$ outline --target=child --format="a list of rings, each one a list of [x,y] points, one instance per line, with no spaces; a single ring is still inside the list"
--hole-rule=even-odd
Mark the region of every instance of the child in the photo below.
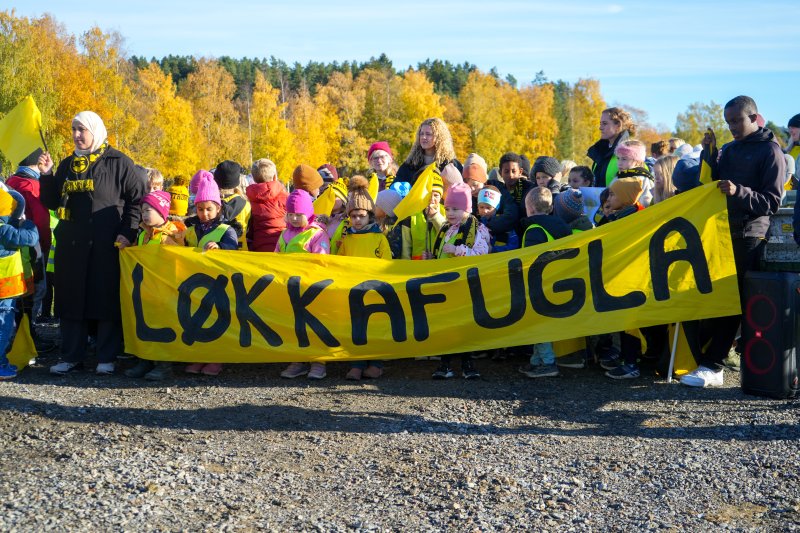
[[[211,174],[201,176],[198,180],[195,201],[196,216],[186,220],[188,228],[185,235],[185,242],[187,246],[191,246],[206,251],[218,249],[227,250],[237,250],[239,246],[237,234],[230,225],[222,223],[222,202],[217,184]],[[185,372],[193,374],[218,375],[222,369],[222,363],[195,363],[187,366]]]
[[[375,220],[389,243],[393,259],[400,259],[402,251],[402,226],[396,225],[397,219],[393,209],[399,204],[402,199],[401,195],[395,190],[390,188],[380,191],[377,196],[375,203]]]
[[[665,200],[675,195],[675,187],[673,184],[672,177],[678,157],[671,155],[666,155],[659,158],[655,163],[653,167],[655,181],[654,186],[652,203],[654,204]]]
[[[616,179],[623,178],[634,178],[640,181],[642,188],[642,193],[638,203],[646,207],[651,203],[653,197],[654,179],[650,171],[645,163],[646,151],[645,145],[641,142],[637,140],[627,140],[622,142],[616,147],[615,152],[618,159],[618,171]]]
[[[517,213],[524,212],[525,208],[524,204],[526,195],[534,186],[528,179],[523,177],[522,171],[520,166],[521,160],[519,155],[513,152],[509,152],[500,157],[499,163],[499,173],[507,190],[513,198],[518,208]]]
[[[247,233],[248,249],[252,251],[263,252],[274,252],[280,234],[286,227],[285,217],[286,213],[286,202],[288,195],[282,183],[278,180],[276,165],[268,159],[260,159],[253,163],[252,170],[253,184],[247,187],[246,193],[251,206],[251,215]]]
[[[9,347],[15,324],[15,309],[16,297],[23,295],[26,291],[23,275],[23,268],[20,247],[34,247],[38,242],[38,234],[36,226],[32,220],[24,220],[25,201],[20,194],[12,190],[7,191],[0,190],[0,380],[13,379],[17,374],[17,367],[9,363],[6,354]]]
[[[494,230],[492,224],[502,203],[503,197],[501,191],[496,187],[492,185],[487,185],[479,191],[477,198],[478,212],[481,222],[489,229],[491,236],[491,253],[497,253],[519,248],[519,237],[511,225],[507,231],[501,231],[495,226]]]
[[[541,156],[536,159],[532,168],[532,173],[535,180],[535,186],[542,188],[548,188],[552,194],[556,194],[560,191],[561,167],[560,161],[555,158],[547,156]]]
[[[371,183],[373,179],[378,179],[378,184],[377,191],[380,192],[388,189],[391,185],[398,166],[394,163],[392,152],[387,141],[379,141],[372,144],[368,150],[368,161],[370,169],[373,171],[369,178]]]
[[[641,182],[635,178],[622,178],[614,181],[609,188],[608,202],[613,212],[608,218],[609,223],[644,209],[637,200],[642,193]],[[620,341],[623,363],[615,368],[613,362],[609,361],[603,367],[607,369],[606,376],[613,379],[632,379],[640,376],[640,371],[636,360],[641,354],[641,343],[639,339],[626,332],[620,332]]]
[[[526,228],[523,237],[523,247],[533,246],[571,235],[571,231],[565,222],[555,215],[550,214],[553,209],[553,195],[547,187],[535,187],[526,198],[526,209],[528,217],[522,220],[522,225]],[[532,344],[532,354],[528,365],[519,369],[520,372],[531,378],[559,376],[559,371],[555,361],[555,355],[551,341]]]
[[[349,185],[350,191],[346,211],[349,221],[349,226],[342,239],[342,243],[338,251],[338,255],[353,257],[392,259],[392,253],[388,241],[375,222],[374,213],[374,204],[368,192],[369,181],[361,176],[354,176],[350,181]],[[383,372],[383,366],[381,361],[369,360],[371,361],[355,361],[351,363],[351,367],[345,378],[349,380],[359,380],[363,377],[374,379],[379,378]]]
[[[148,192],[158,191],[162,191],[164,186],[164,178],[160,171],[154,168],[148,168],[146,169],[148,180]]]
[[[169,193],[159,190],[146,194],[141,201],[141,208],[142,220],[138,237],[136,242],[136,246],[155,245],[172,245],[185,246],[184,236],[186,229],[182,223],[176,223],[168,220],[171,203]],[[153,362],[148,360],[140,359],[135,366],[125,371],[125,376],[133,378],[144,378],[148,380],[159,381],[169,378],[172,374],[172,363],[164,361]]]
[[[405,219],[400,222],[402,237],[401,259],[420,260],[432,257],[433,244],[442,226],[445,222],[445,217],[441,214],[440,204],[444,189],[440,174],[434,174],[433,179],[431,198],[429,205],[426,209]],[[399,187],[399,183],[395,182],[392,187]]]
[[[292,179],[293,189],[305,190],[312,197],[312,201],[319,195],[320,189],[324,183],[323,179],[318,171],[306,164],[299,164],[293,172]]]
[[[222,220],[231,226],[237,234],[240,248],[245,251],[248,249],[246,235],[251,214],[251,206],[240,187],[240,177],[242,173],[241,165],[227,159],[216,166],[214,170],[214,179],[218,186],[222,202]]]
[[[501,242],[509,243],[512,239],[516,239],[518,249],[519,236],[516,232],[516,227],[519,220],[519,213],[517,205],[512,196],[501,182],[495,180],[489,181],[485,168],[485,161],[477,154],[472,154],[467,158],[468,164],[464,166],[463,177],[464,181],[470,188],[472,192],[473,210],[473,215],[480,217],[478,197],[483,187],[491,187],[500,192],[500,200],[491,216],[481,218],[481,222],[485,224],[494,238],[501,236]],[[497,243],[493,243],[493,251],[500,251],[494,249]],[[517,234],[511,238],[510,233]]]
[[[576,166],[571,169],[568,175],[568,184],[571,188],[576,189],[583,187],[593,187],[594,176],[590,168],[586,166]]]
[[[446,217],[446,224],[442,226],[435,241],[432,257],[438,259],[452,257],[463,257],[489,254],[491,246],[491,235],[485,225],[472,215],[472,194],[469,186],[463,183],[459,183],[448,189],[445,199]],[[473,365],[471,353],[460,353],[462,374],[465,379],[478,379],[481,375]],[[441,355],[441,366],[432,375],[433,379],[448,379],[455,375],[450,367],[451,355]]]
[[[553,199],[553,212],[567,224],[572,233],[576,233],[588,230],[594,227],[592,223],[584,212],[583,195],[579,189],[570,188],[558,194]]]
[[[288,196],[286,204],[286,228],[280,235],[275,251],[282,253],[306,253],[329,254],[330,248],[330,242],[325,228],[315,222],[311,195],[303,189],[297,189]],[[292,362],[279,374],[284,378],[293,379],[307,374],[309,379],[320,380],[326,377],[326,370],[325,363],[314,362],[309,367],[306,363],[298,362]]]

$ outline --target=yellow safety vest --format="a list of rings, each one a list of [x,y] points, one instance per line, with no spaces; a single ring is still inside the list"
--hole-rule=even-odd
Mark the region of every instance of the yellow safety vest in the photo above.
[[[230,226],[226,224],[221,224],[207,234],[198,242],[197,239],[196,227],[191,229],[195,231],[188,231],[185,238],[187,245],[198,248],[202,250],[208,242],[220,242],[227,230]]]
[[[157,239],[150,239],[145,244],[144,239],[146,238],[147,232],[146,230],[140,230],[137,240],[137,246],[150,245],[161,245],[160,241]]]
[[[55,262],[54,260],[56,245],[56,239],[55,235],[53,231],[57,225],[60,220],[55,216],[54,211],[50,210],[49,212],[50,216],[51,244],[47,259],[46,272],[54,273],[54,266]]]
[[[244,207],[234,219],[242,226],[242,234],[239,238],[240,249],[246,251],[248,250],[247,246],[246,237],[249,220],[251,216],[251,207],[250,202],[245,199],[246,202]],[[242,197],[238,194],[235,193],[223,198],[223,201],[227,201],[232,198],[237,197]]]
[[[25,294],[26,290],[23,264],[21,254],[19,249],[12,254],[8,256],[0,258],[0,299],[6,299],[11,298]]]
[[[349,227],[349,218],[344,218],[339,224],[336,229],[333,236],[330,241],[330,255],[337,255],[344,234]]]
[[[320,227],[312,226],[294,236],[288,243],[285,241],[284,234],[285,230],[281,234],[279,238],[279,249],[281,253],[308,253],[308,251],[305,247],[318,232],[323,231]]]
[[[522,245],[524,248],[524,242],[525,244],[527,232],[531,229],[536,228],[540,228],[545,234],[547,238],[547,242],[551,242],[555,240],[554,238],[545,228],[538,224],[531,224],[525,231],[523,235],[522,241]],[[581,230],[576,230],[579,231]]]

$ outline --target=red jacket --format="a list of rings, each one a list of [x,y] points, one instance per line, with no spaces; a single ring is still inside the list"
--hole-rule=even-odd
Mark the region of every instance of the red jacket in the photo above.
[[[6,185],[20,193],[25,200],[25,216],[35,224],[38,230],[40,246],[42,251],[43,257],[47,258],[51,245],[50,216],[48,210],[45,208],[40,199],[40,181],[24,176],[15,175],[8,178]]]
[[[248,186],[246,190],[247,197],[251,204],[251,216],[247,234],[248,250],[252,251],[271,252],[275,250],[280,234],[286,227],[285,217],[286,213],[286,202],[288,195],[284,187],[278,180],[269,182],[257,183]]]

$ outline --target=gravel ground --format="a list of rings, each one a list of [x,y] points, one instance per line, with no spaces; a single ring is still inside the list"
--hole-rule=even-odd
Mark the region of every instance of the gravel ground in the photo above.
[[[279,379],[280,365],[229,365],[218,378],[179,375],[171,382],[155,384],[118,376],[99,377],[86,371],[60,378],[46,372],[55,357],[45,357],[12,381],[0,383],[3,445],[0,449],[0,531],[80,530],[305,530],[310,531],[525,530],[800,530],[800,432],[798,403],[743,396],[738,386],[738,374],[727,372],[724,389],[695,390],[647,377],[622,383],[606,379],[599,369],[562,370],[562,377],[531,380],[515,371],[519,361],[477,361],[483,380],[435,382],[429,378],[436,362],[406,360],[387,363],[387,373],[381,380],[357,383],[343,381],[346,364],[329,364],[329,377],[321,382]]]

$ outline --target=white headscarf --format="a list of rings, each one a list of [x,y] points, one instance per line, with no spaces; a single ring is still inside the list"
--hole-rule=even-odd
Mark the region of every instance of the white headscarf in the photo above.
[[[84,126],[93,136],[93,141],[91,147],[87,150],[74,149],[75,155],[82,156],[89,155],[98,149],[107,139],[107,130],[102,120],[99,115],[92,111],[83,111],[74,116],[73,123],[77,122]]]

